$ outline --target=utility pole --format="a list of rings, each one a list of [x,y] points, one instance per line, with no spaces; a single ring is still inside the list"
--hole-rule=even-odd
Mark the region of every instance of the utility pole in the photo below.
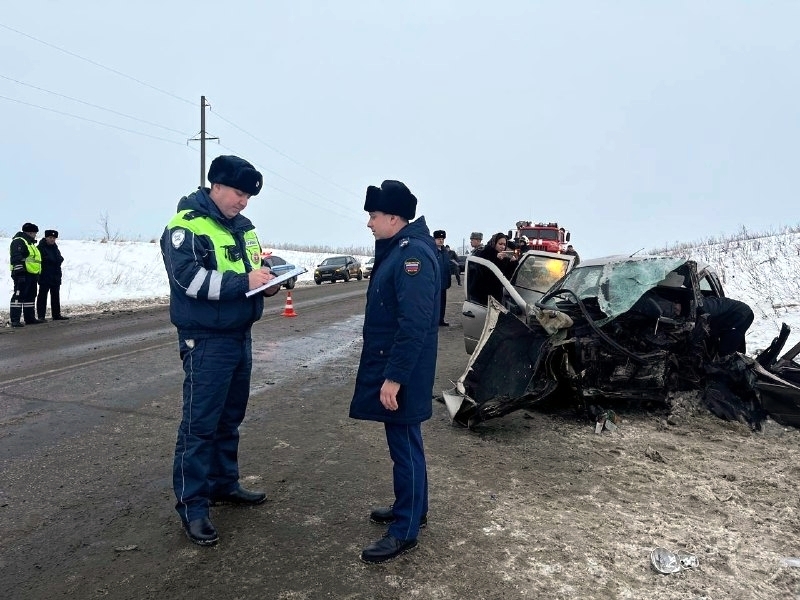
[[[208,103],[205,96],[201,96],[200,108],[201,108],[201,122],[199,134],[195,137],[190,139],[189,141],[200,141],[200,186],[201,188],[205,187],[206,179],[205,154],[205,144],[206,140],[218,140],[218,137],[209,137],[206,135],[205,124],[205,111],[206,107],[210,107],[210,103]]]

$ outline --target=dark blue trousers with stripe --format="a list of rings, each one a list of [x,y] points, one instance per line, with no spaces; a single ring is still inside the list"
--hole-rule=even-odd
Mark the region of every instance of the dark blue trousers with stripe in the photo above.
[[[389,526],[389,533],[399,539],[409,540],[418,538],[420,518],[428,512],[428,490],[427,471],[420,423],[409,425],[394,424],[386,422],[385,426],[386,436],[393,465],[394,502],[392,512],[396,520]]]
[[[183,414],[177,437],[173,469],[173,485],[177,500],[176,509],[186,522],[209,515],[209,500],[238,488],[239,473],[238,464],[239,427],[245,415],[249,394],[252,363],[250,331],[237,337],[214,337],[202,339],[186,339],[179,334],[180,349],[185,377],[183,387]]]

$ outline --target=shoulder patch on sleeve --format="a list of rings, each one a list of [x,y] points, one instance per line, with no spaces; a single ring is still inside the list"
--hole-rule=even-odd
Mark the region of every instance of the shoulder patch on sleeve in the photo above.
[[[405,273],[412,276],[416,275],[420,272],[422,263],[420,259],[414,258],[409,258],[404,261],[403,265]]]
[[[177,249],[181,246],[185,239],[185,229],[175,229],[171,235],[171,242],[174,248]]]

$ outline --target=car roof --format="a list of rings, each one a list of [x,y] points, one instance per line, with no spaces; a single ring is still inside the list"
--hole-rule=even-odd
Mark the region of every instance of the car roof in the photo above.
[[[638,254],[636,255],[612,255],[590,259],[582,260],[576,268],[581,268],[589,266],[602,266],[620,262],[646,260],[659,259],[668,259],[683,258],[684,261],[693,260],[697,265],[698,272],[707,271],[714,271],[710,264],[696,259],[677,256],[665,255]]]

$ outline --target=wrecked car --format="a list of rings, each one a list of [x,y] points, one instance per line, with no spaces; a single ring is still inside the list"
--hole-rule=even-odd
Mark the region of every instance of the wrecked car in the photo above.
[[[444,399],[452,421],[469,427],[522,408],[574,408],[590,415],[600,407],[623,403],[629,406],[668,406],[670,393],[682,390],[701,390],[711,411],[721,417],[741,420],[756,429],[771,410],[761,397],[769,394],[773,406],[781,406],[783,420],[791,422],[800,411],[796,409],[799,389],[787,374],[795,376],[800,372],[791,360],[777,359],[779,339],[755,361],[740,353],[719,358],[702,308],[705,297],[725,297],[720,279],[709,265],[673,256],[625,256],[588,260],[570,270],[533,304],[524,301],[519,294],[510,291],[502,304],[490,297],[483,329],[464,372],[453,389],[444,392]],[[513,310],[503,304],[517,303]]]
[[[474,350],[483,331],[487,312],[488,300],[485,290],[479,283],[487,278],[495,278],[503,285],[502,297],[497,299],[513,314],[525,315],[525,307],[534,303],[571,269],[575,256],[534,250],[524,253],[519,259],[518,264],[510,280],[506,279],[496,265],[483,258],[468,255],[465,264],[465,299],[462,306],[462,321],[466,353],[471,354]]]

